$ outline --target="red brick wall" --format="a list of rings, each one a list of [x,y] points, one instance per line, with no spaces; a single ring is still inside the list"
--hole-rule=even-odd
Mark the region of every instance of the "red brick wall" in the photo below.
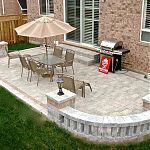
[[[142,5],[142,0],[124,0],[126,1],[120,0],[106,0],[103,4],[101,1],[100,8],[100,28],[99,39],[102,40],[106,38],[115,38],[119,40],[122,40],[124,44],[124,47],[129,49],[132,51],[125,57],[125,61],[129,63],[130,65],[126,67],[132,68],[131,69],[143,72],[150,72],[150,56],[147,51],[150,51],[150,44],[148,44],[140,42],[140,33],[141,25]]]
[[[17,15],[21,13],[21,10],[19,5],[17,1],[18,0],[4,0],[4,5],[5,15]]]

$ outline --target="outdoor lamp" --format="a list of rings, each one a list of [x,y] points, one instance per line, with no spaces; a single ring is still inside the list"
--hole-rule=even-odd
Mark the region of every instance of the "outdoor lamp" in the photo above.
[[[60,96],[65,94],[63,92],[62,89],[63,82],[64,82],[62,77],[58,77],[57,82],[59,90],[59,92],[57,94]]]

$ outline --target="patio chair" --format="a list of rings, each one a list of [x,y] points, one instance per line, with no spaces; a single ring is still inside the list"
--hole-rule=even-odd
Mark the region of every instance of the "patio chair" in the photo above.
[[[27,81],[28,81],[30,72],[31,69],[29,63],[28,65],[28,60],[27,60],[25,55],[19,55],[20,60],[22,67],[21,76],[22,78],[23,73],[23,69],[27,69],[28,71]]]
[[[61,75],[64,81],[63,85],[63,89],[64,88],[71,91],[72,92],[76,93],[80,88],[82,91],[82,97],[85,97],[85,86],[89,86],[92,92],[92,90],[91,85],[88,83],[83,81],[77,80],[75,80],[73,76],[66,75],[62,74],[58,74],[59,78]]]
[[[8,69],[10,65],[10,60],[13,59],[19,58],[19,53],[20,55],[19,51],[14,52],[10,52],[6,51],[7,52],[8,60]]]
[[[64,63],[59,65],[62,69],[62,73],[63,73],[63,69],[65,66],[66,71],[67,71],[66,67],[71,66],[73,71],[73,75],[74,74],[74,70],[73,65],[74,59],[75,51],[68,49],[66,50],[65,59]]]
[[[28,60],[28,61],[31,68],[31,72],[30,81],[31,83],[32,73],[34,73],[38,75],[37,86],[38,86],[39,81],[39,77],[42,76],[43,78],[44,75],[48,75],[49,78],[50,76],[50,81],[53,81],[52,76],[53,78],[53,74],[54,76],[52,69],[51,71],[44,67],[42,66],[44,65],[40,65],[43,67],[39,67],[39,64],[34,61],[31,59]]]
[[[58,57],[61,58],[62,58],[62,56],[63,48],[58,46],[57,46],[55,47],[54,48],[53,55]]]

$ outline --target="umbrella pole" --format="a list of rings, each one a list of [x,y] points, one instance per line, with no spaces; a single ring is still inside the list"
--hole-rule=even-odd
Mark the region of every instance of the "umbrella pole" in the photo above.
[[[47,38],[45,38],[45,42],[46,46],[45,44],[46,48],[46,56],[48,56],[47,45]]]
[[[47,38],[45,38],[45,42],[46,46],[45,44],[46,48],[46,57],[48,63],[48,56],[47,43]],[[48,64],[47,66],[47,72],[48,70]]]

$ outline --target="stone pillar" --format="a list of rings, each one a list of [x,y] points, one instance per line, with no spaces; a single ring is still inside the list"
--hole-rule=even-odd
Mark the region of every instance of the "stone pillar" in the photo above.
[[[7,56],[8,47],[8,43],[4,41],[1,41],[0,44],[0,57]]]
[[[69,91],[65,89],[63,89],[64,95],[60,96],[56,93],[58,93],[58,90],[56,90],[52,92],[46,94],[47,98],[48,114],[48,118],[53,121],[59,124],[61,120],[61,124],[63,122],[64,116],[60,115],[62,116],[59,116],[59,109],[62,109],[68,106],[73,107],[74,109],[75,105],[75,98],[76,94]]]
[[[150,110],[150,94],[146,95],[145,97],[143,97],[142,101],[143,99],[143,105],[144,109],[146,109]]]

